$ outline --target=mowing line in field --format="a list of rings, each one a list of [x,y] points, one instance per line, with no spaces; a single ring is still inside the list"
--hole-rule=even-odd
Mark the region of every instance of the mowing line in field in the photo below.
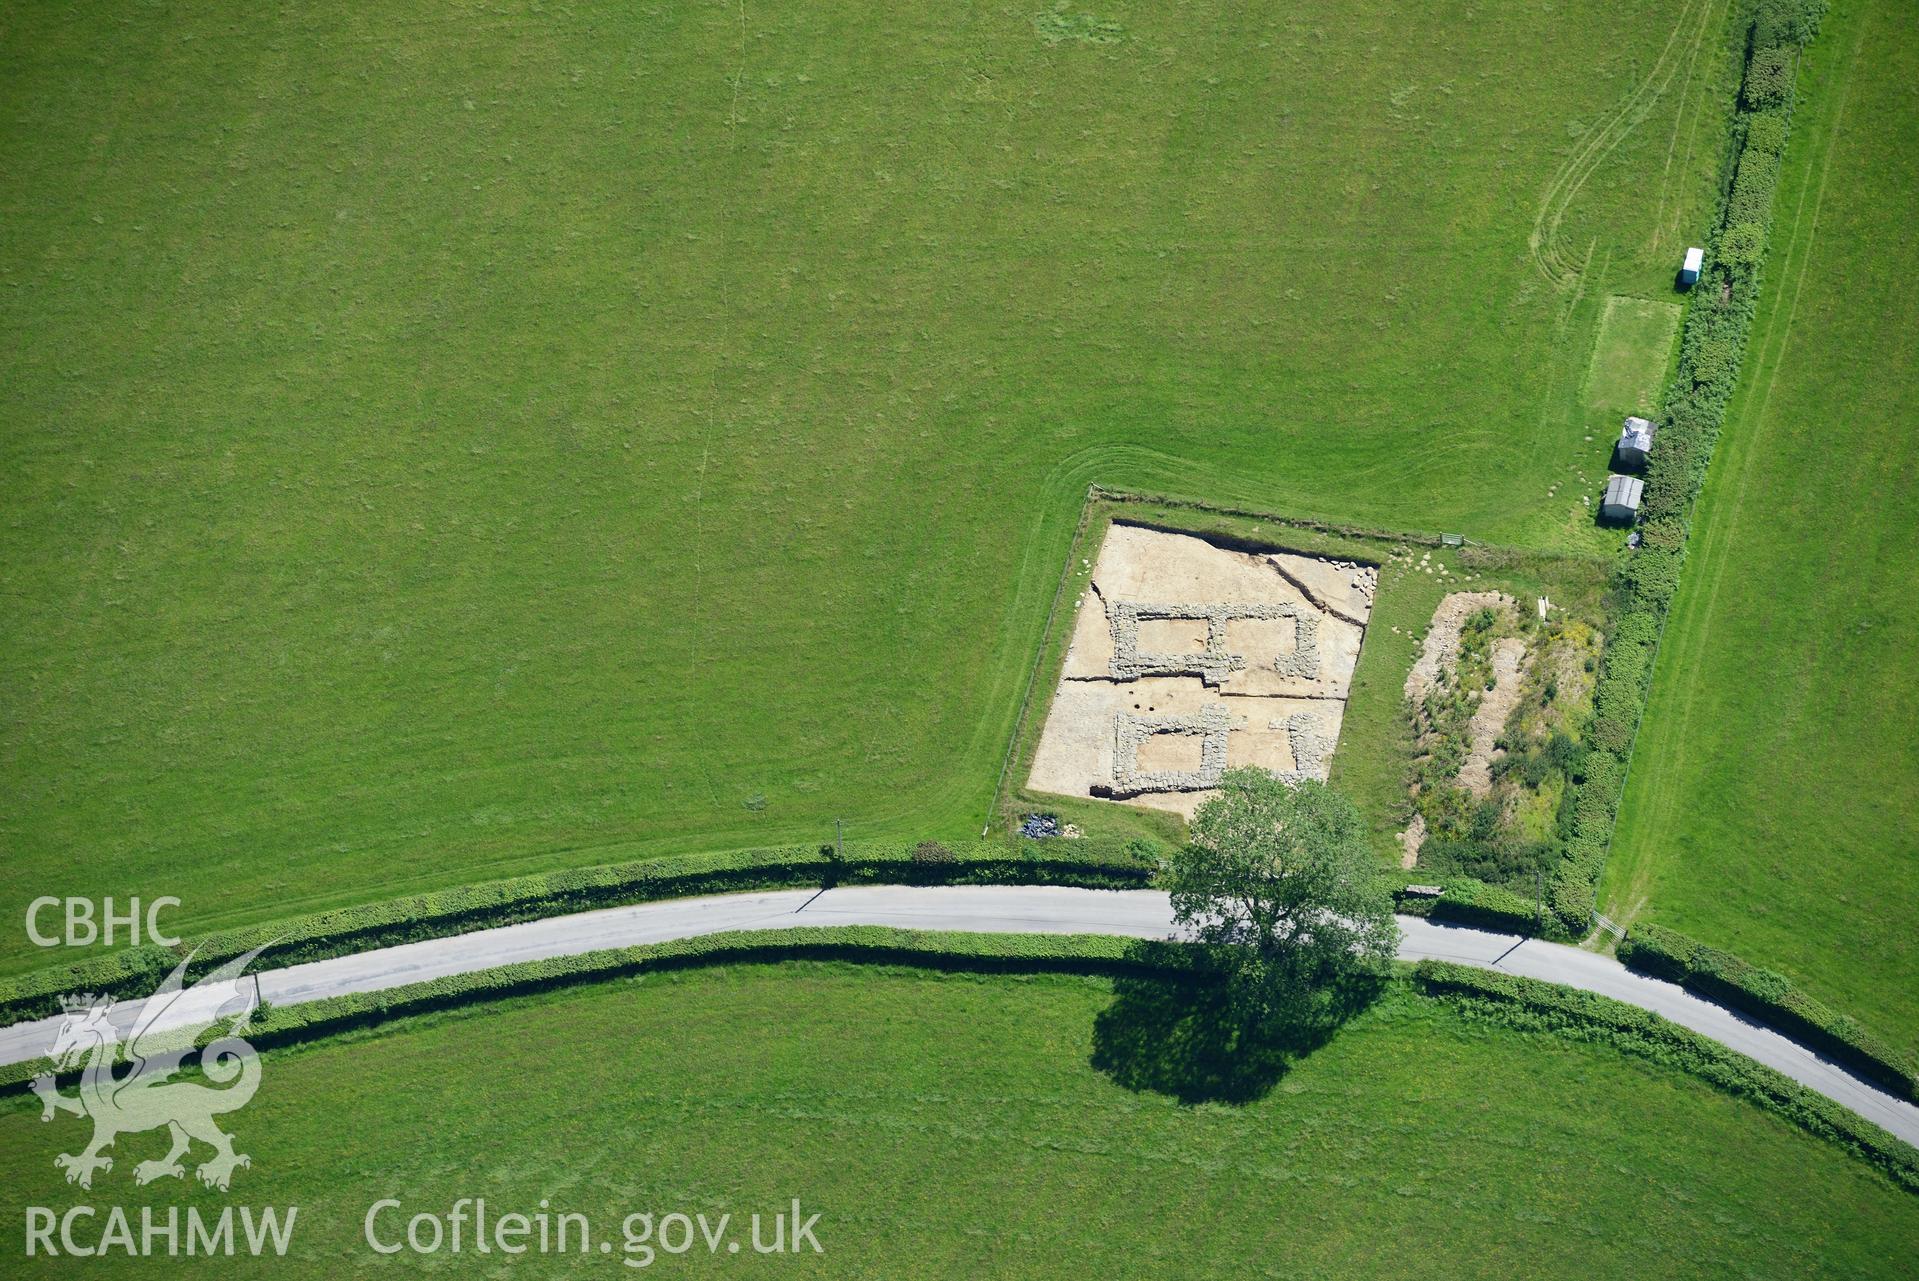
[[[1715,13],[1721,14],[1720,21],[1724,22],[1723,9],[1709,6],[1702,20],[1700,36],[1695,38],[1689,55],[1685,76],[1685,89],[1675,117],[1666,157],[1658,187],[1658,199],[1649,242],[1649,251],[1657,255],[1665,238],[1665,230],[1662,225],[1672,182],[1673,155],[1689,110],[1691,114],[1691,127],[1686,129],[1686,152],[1679,169],[1681,176],[1689,172],[1699,123],[1706,113],[1695,100],[1704,96],[1706,90],[1693,77],[1700,52],[1709,42],[1702,37]],[[1676,208],[1672,232],[1678,232],[1678,212]]]
[[[706,539],[705,487],[711,460],[711,438],[715,414],[701,415],[700,450],[693,504],[694,535],[689,554],[693,572],[691,612],[694,622],[688,636],[688,668],[695,671],[705,659],[705,633],[704,550]],[[731,80],[731,93],[726,121],[729,154],[736,162],[740,152],[738,110],[747,52],[745,0],[738,0],[739,60]],[[733,347],[733,311],[729,276],[724,269],[717,273],[720,305],[719,359],[715,364],[713,389],[716,402],[722,399],[720,386],[727,368],[727,355]],[[718,803],[720,794],[714,780],[711,752],[697,734],[694,756],[709,801]],[[723,265],[730,258],[732,225],[730,205],[723,197],[718,202]]]

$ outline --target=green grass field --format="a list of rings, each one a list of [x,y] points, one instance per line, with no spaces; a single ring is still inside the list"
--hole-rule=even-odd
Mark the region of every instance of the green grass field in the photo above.
[[[1467,1023],[1443,1007],[1402,992],[1373,1007],[1249,1106],[1183,1106],[1158,1093],[1131,1093],[1088,1064],[1111,986],[1080,977],[983,978],[791,964],[681,973],[461,1015],[268,1059],[260,1094],[231,1124],[253,1167],[237,1171],[231,1196],[130,1182],[128,1167],[165,1146],[154,1137],[121,1139],[120,1160],[86,1195],[64,1185],[51,1157],[80,1141],[80,1121],[44,1125],[17,1105],[0,1113],[0,1214],[18,1224],[24,1205],[176,1203],[300,1206],[291,1254],[240,1271],[287,1277],[418,1274],[421,1259],[374,1259],[359,1235],[367,1207],[384,1196],[443,1215],[459,1196],[485,1196],[492,1213],[577,1210],[607,1234],[631,1211],[746,1214],[802,1199],[825,1255],[747,1262],[809,1276],[1583,1276],[1889,1277],[1903,1275],[1919,1244],[1913,1199],[1838,1150],[1689,1078],[1594,1048]],[[666,1275],[746,1266],[692,1255],[654,1265]],[[449,1276],[497,1265],[471,1254],[427,1260]],[[103,1275],[135,1274],[142,1267],[111,1259],[89,1261]],[[517,1260],[543,1276],[560,1260]]]
[[[965,835],[981,823],[1087,481],[1545,548],[1604,549],[1579,499],[1604,472],[1580,394],[1604,297],[1660,294],[1712,201],[1735,62],[1725,4],[1390,3],[999,9],[846,4],[587,9],[397,3],[367,9],[10,5],[0,65],[0,675],[0,907],[45,893],[178,895],[189,932],[550,866],[825,835]],[[0,967],[41,965],[16,930],[0,933]]]
[[[1919,71],[1919,50],[1900,6],[1854,0],[1837,5],[1802,77],[1811,99],[1796,125],[1775,228],[1767,297],[1747,363],[1748,374],[1703,497],[1696,534],[1635,754],[1606,888],[1616,915],[1657,920],[1786,973],[1909,1049],[1919,1050],[1919,952],[1909,919],[1919,891],[1919,708],[1912,675],[1919,650],[1919,493],[1911,448],[1919,386],[1919,308],[1909,286],[1919,267],[1911,217],[1919,192],[1909,153],[1919,109],[1910,88]]]
[[[1586,387],[1587,406],[1610,418],[1630,414],[1649,417],[1655,413],[1666,383],[1669,360],[1682,318],[1680,305],[1664,300],[1613,297],[1605,301]]]

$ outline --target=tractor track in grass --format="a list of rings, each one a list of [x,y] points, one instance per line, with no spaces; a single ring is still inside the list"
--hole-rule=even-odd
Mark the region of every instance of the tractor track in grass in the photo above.
[[[1553,287],[1563,289],[1583,279],[1584,269],[1573,262],[1559,246],[1559,226],[1576,196],[1604,160],[1634,132],[1683,67],[1690,71],[1708,31],[1715,5],[1700,2],[1691,40],[1681,43],[1688,24],[1694,22],[1694,3],[1686,4],[1651,70],[1576,148],[1547,184],[1527,244],[1535,266]]]
[[[1693,97],[1691,89],[1700,52],[1707,42],[1696,40],[1688,58],[1684,81],[1688,88],[1678,106],[1658,189],[1659,195],[1649,250],[1656,257],[1669,230],[1663,225],[1673,183],[1673,159],[1682,130],[1686,138],[1685,152],[1679,167],[1680,175],[1690,172],[1700,121],[1706,112],[1703,103],[1692,107],[1691,126],[1686,126],[1688,103]],[[1674,216],[1670,232],[1676,238],[1680,231],[1679,221],[1684,202],[1675,202]],[[1715,15],[1722,24],[1726,20],[1725,5],[1713,6],[1709,18]]]

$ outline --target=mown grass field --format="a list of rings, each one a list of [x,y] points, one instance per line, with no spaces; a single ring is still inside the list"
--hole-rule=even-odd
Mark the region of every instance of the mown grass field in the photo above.
[[[1912,449],[1919,408],[1919,307],[1909,286],[1919,267],[1911,216],[1919,197],[1910,144],[1919,114],[1911,89],[1919,64],[1906,10],[1871,0],[1846,0],[1836,6],[1800,80],[1810,102],[1797,120],[1778,210],[1767,296],[1748,360],[1748,375],[1703,496],[1693,550],[1662,651],[1632,767],[1606,887],[1616,914],[1657,920],[1787,974],[1909,1049],[1919,1050],[1919,953],[1909,915],[1919,896],[1919,703],[1912,676],[1919,649],[1919,476]]]
[[[85,1195],[63,1183],[51,1157],[78,1141],[80,1121],[44,1125],[17,1105],[0,1114],[0,1186],[6,1219],[19,1223],[23,1204],[300,1205],[292,1253],[237,1271],[280,1276],[467,1274],[500,1258],[374,1259],[359,1235],[367,1207],[384,1196],[442,1214],[461,1196],[484,1196],[493,1212],[575,1209],[607,1234],[632,1210],[743,1215],[798,1199],[820,1218],[821,1257],[660,1259],[650,1272],[784,1272],[812,1276],[1589,1276],[1896,1277],[1919,1249],[1914,1200],[1842,1153],[1691,1079],[1598,1049],[1476,1025],[1407,992],[1377,1004],[1250,1106],[1183,1106],[1158,1093],[1131,1093],[1089,1065],[1098,1017],[1114,1000],[1107,982],[1075,978],[985,978],[794,964],[682,973],[453,1017],[269,1058],[259,1095],[231,1124],[254,1166],[237,1172],[231,1196],[131,1183],[126,1170],[156,1142],[121,1139],[120,1162]],[[514,1269],[558,1274],[561,1260],[526,1257]],[[93,1259],[103,1276],[159,1269]],[[617,1256],[567,1271],[623,1273]],[[62,1275],[57,1259],[16,1276]]]
[[[162,10],[117,1],[9,5],[0,66],[0,672],[0,905],[11,919],[37,894],[179,895],[188,932],[545,867],[827,835],[965,835],[982,821],[1085,485],[1092,480],[1290,512],[1568,550],[1604,546],[1579,498],[1597,489],[1607,451],[1580,398],[1603,298],[1662,295],[1715,190],[1734,54],[1724,3],[1406,4],[1102,5],[1090,26],[1045,9],[825,3],[567,9],[520,4]],[[17,929],[0,933],[0,967],[41,965]]]
[[[1676,301],[1610,297],[1602,311],[1586,388],[1586,403],[1616,435],[1618,419],[1630,414],[1649,418],[1656,413],[1667,380],[1669,360],[1677,339],[1682,310]]]

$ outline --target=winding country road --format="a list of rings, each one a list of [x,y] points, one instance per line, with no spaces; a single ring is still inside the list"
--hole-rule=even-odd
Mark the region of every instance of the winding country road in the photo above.
[[[1093,933],[1145,938],[1169,937],[1174,927],[1164,892],[1097,890],[1042,886],[858,887],[794,890],[668,900],[534,921],[259,972],[259,993],[272,1004],[285,1005],[388,988],[521,962],[735,930],[854,925],[987,933]],[[1919,1144],[1919,1110],[1785,1037],[1673,984],[1631,972],[1616,961],[1572,947],[1400,916],[1402,960],[1442,959],[1540,979],[1600,994],[1656,1013],[1724,1044],[1832,1099],[1910,1143]],[[0,1064],[36,1058],[49,1047],[61,1019],[53,1018],[0,1028]],[[156,1029],[186,1022],[232,997],[232,989],[204,993],[197,988],[166,1011]],[[131,1025],[139,1001],[116,1004],[110,1017],[123,1028]]]

